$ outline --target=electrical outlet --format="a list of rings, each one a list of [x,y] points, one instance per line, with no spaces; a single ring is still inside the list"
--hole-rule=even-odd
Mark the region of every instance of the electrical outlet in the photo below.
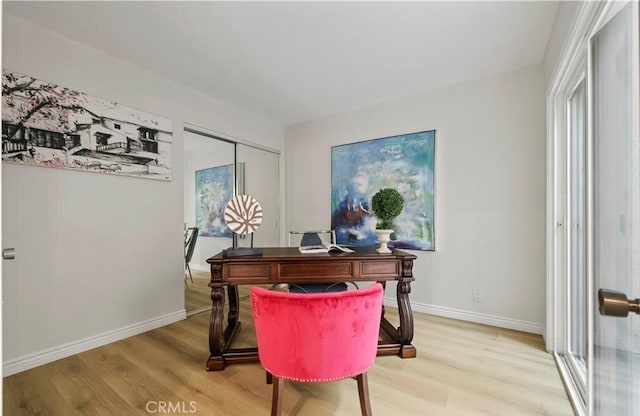
[[[481,291],[473,289],[473,301],[476,303],[481,303],[482,294]]]

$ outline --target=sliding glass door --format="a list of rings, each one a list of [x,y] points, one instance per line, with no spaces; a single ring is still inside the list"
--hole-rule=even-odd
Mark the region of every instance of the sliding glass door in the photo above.
[[[592,91],[592,150],[591,154],[593,195],[592,208],[593,228],[591,249],[594,292],[600,289],[614,290],[632,299],[640,297],[640,160],[639,23],[638,2],[632,2],[605,17],[590,41],[590,67]],[[590,410],[592,415],[640,415],[640,317],[631,312],[628,316],[611,316],[604,309],[593,313],[593,350],[591,364],[591,376],[592,394]]]
[[[554,354],[577,415],[640,415],[640,316],[622,317],[622,305],[627,306],[624,296],[632,299],[640,297],[640,33],[640,21],[637,2],[587,3],[583,5],[570,46],[552,83],[550,106],[553,170],[552,193],[553,209],[550,213],[550,286],[549,309],[553,317],[550,346]],[[599,309],[599,288],[623,292],[614,295],[616,310]]]
[[[586,150],[586,82],[582,73],[577,84],[567,100],[567,174],[568,178],[567,183],[568,193],[567,204],[567,251],[568,255],[566,281],[566,329],[564,358],[583,402],[586,402],[586,372],[587,328],[586,253],[585,249],[586,243],[586,172],[585,168]]]

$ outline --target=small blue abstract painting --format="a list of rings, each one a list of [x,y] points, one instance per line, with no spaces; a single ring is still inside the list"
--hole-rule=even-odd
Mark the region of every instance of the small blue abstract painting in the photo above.
[[[403,195],[405,202],[403,211],[395,220],[395,235],[388,245],[391,248],[425,250],[435,250],[434,221],[434,174],[435,152],[435,130],[421,132],[401,135],[332,147],[332,187],[331,191],[332,227],[336,232],[336,239],[339,244],[362,246],[372,246],[377,244],[377,237],[375,233],[376,218],[370,210],[372,196],[382,188],[394,188]]]
[[[227,226],[224,219],[224,210],[228,201],[232,198],[233,188],[233,165],[226,165],[195,171],[196,217],[196,225],[199,229],[199,236],[218,237],[232,237],[232,232]]]

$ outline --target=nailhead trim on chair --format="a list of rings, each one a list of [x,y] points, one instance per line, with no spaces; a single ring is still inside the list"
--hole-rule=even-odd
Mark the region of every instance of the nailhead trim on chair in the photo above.
[[[372,367],[370,366],[362,371],[351,374],[333,378],[325,379],[302,379],[285,376],[280,375],[276,374],[265,367],[263,368],[273,376],[283,379],[299,382],[319,383],[326,382],[330,382],[355,377],[368,371]]]

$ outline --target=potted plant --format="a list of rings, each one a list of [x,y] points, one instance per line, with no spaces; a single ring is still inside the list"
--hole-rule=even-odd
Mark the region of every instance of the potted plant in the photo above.
[[[376,251],[379,253],[392,253],[387,244],[390,240],[390,235],[394,232],[393,227],[394,227],[393,220],[401,213],[404,206],[404,199],[400,193],[395,189],[391,188],[385,188],[379,190],[372,198],[372,202],[371,206],[372,210],[379,221],[376,225],[376,232],[380,246]]]

